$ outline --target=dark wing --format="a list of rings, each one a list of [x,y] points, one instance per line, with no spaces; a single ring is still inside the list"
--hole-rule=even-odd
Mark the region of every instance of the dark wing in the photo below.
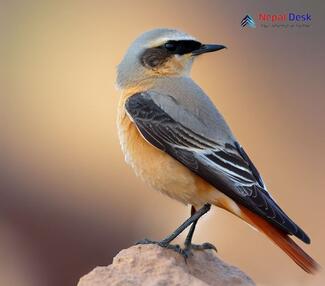
[[[268,193],[262,179],[257,170],[241,146],[236,142],[221,144],[205,137],[192,131],[183,125],[177,122],[159,106],[153,101],[149,93],[142,92],[131,96],[126,102],[125,107],[128,114],[131,118],[144,138],[153,145],[173,157],[199,176],[203,178],[219,190],[224,193],[235,201],[243,205],[264,218],[277,227],[286,233],[294,235],[306,243],[310,243],[310,239],[284,212],[276,203]]]

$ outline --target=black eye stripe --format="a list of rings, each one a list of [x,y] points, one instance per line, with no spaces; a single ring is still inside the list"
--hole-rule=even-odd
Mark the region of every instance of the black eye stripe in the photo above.
[[[142,65],[150,69],[155,69],[164,64],[170,58],[175,54],[182,55],[193,52],[195,50],[199,49],[202,45],[200,42],[192,40],[181,40],[177,41],[171,40],[160,46],[146,49],[140,57],[140,61]]]
[[[171,54],[177,54],[181,55],[189,53],[200,48],[202,44],[200,42],[192,40],[181,40],[177,41],[173,40],[171,40],[162,45],[161,47],[165,49]]]

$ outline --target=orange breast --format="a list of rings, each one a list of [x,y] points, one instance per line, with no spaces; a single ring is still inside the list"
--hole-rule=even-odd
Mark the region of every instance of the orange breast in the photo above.
[[[203,179],[195,174],[182,164],[164,152],[155,147],[145,140],[127,114],[124,108],[125,102],[129,95],[125,94],[120,98],[117,122],[120,142],[126,161],[133,169],[137,175],[153,188],[185,204],[189,204],[193,205],[197,208],[201,207],[204,203],[209,203],[217,205],[227,209],[233,209],[232,212],[237,212],[238,208],[229,197],[220,192]]]
[[[172,198],[187,204],[191,204],[196,206],[200,206],[207,202],[208,198],[207,193],[214,188],[166,153],[158,149],[146,141],[142,136],[128,116],[124,108],[125,100],[129,96],[125,95],[120,98],[119,109],[117,123],[119,135],[120,143],[127,163],[134,169],[135,173],[154,189],[164,193]]]

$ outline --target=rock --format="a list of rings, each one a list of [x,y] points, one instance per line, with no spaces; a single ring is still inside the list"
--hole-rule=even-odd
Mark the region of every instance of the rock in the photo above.
[[[218,258],[212,250],[198,251],[194,251],[192,256],[185,262],[183,256],[171,250],[165,249],[155,245],[137,245],[121,251],[116,256],[110,266],[98,267],[80,279],[78,286],[176,286],[180,286],[184,285],[189,286],[252,286],[256,284],[245,274],[236,267],[228,265]]]

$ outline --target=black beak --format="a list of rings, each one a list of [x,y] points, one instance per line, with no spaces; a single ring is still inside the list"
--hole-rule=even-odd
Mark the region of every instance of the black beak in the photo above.
[[[205,53],[207,53],[217,51],[225,48],[227,47],[223,45],[207,44],[202,44],[200,48],[196,50],[192,51],[192,55],[194,56],[199,55]]]

